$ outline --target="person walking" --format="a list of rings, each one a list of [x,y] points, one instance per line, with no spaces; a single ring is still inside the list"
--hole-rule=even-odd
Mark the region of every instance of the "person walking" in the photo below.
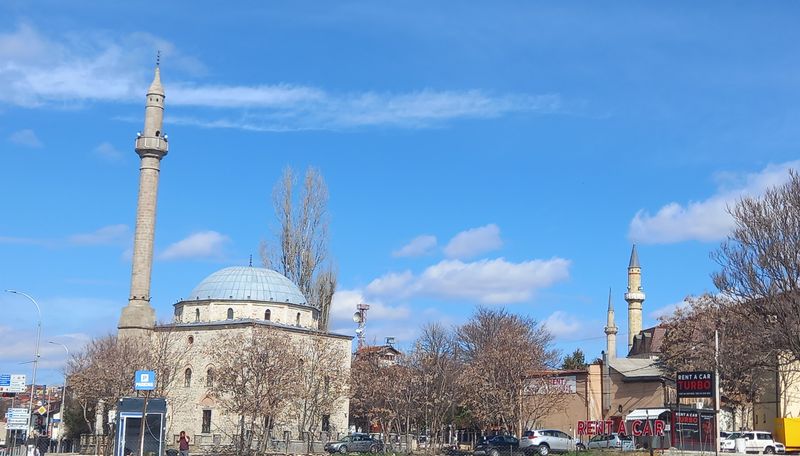
[[[185,431],[181,431],[179,435],[179,446],[180,456],[189,456],[189,438],[186,434]]]

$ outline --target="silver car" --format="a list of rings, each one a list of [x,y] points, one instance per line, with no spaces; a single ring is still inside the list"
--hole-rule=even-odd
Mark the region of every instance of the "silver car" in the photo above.
[[[597,435],[590,439],[587,445],[587,449],[616,449],[624,451],[631,451],[635,449],[633,439],[629,436],[622,435],[617,433],[611,433],[613,434]]]
[[[543,429],[539,430],[530,430],[525,432],[520,440],[519,445],[520,449],[527,449],[525,453],[530,453],[533,449],[541,456],[546,456],[550,453],[565,453],[577,450],[581,450],[585,449],[582,443],[578,442],[576,444],[573,438],[567,434],[561,431],[553,429]]]
[[[324,448],[327,453],[340,453],[344,454],[352,452],[360,453],[364,453],[368,452],[374,454],[384,450],[384,445],[382,441],[374,438],[366,434],[352,434],[334,442],[329,442],[325,444]]]

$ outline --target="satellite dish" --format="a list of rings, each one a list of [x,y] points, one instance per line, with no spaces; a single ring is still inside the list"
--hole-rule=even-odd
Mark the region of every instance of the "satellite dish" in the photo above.
[[[355,312],[352,317],[353,321],[357,323],[361,323],[362,321],[362,317],[360,312]]]
[[[361,328],[356,328],[355,333],[357,334],[361,334],[363,331],[363,329]]]

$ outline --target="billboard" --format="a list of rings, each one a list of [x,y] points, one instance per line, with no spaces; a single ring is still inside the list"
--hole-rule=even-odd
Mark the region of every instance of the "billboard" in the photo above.
[[[692,372],[678,372],[676,377],[677,395],[678,399],[685,398],[709,398],[714,397],[714,377],[712,372],[698,371]]]
[[[532,380],[528,385],[525,391],[526,394],[575,394],[577,391],[577,381],[576,376],[552,376],[548,377],[542,377]]]

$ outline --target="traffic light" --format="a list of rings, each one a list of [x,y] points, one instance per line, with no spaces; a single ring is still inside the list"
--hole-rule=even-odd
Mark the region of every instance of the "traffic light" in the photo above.
[[[36,415],[35,422],[35,427],[34,425],[35,430],[41,433],[42,432],[46,431],[46,421],[45,416],[40,415]]]

